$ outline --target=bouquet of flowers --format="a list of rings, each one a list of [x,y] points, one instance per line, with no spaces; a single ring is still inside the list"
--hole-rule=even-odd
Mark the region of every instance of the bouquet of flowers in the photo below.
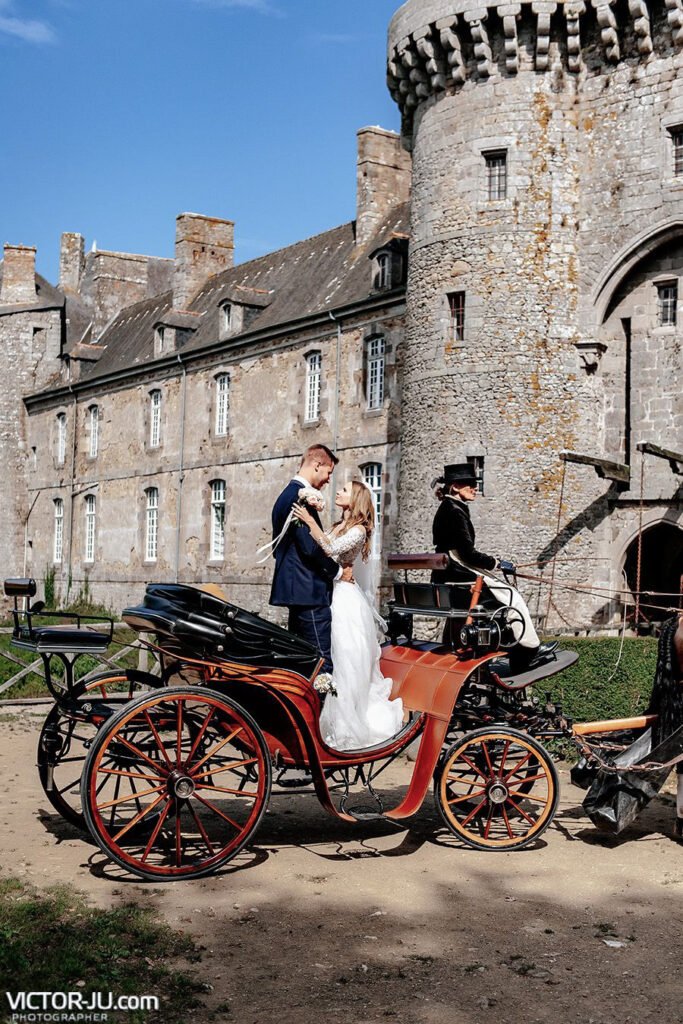
[[[338,696],[337,692],[333,682],[333,676],[327,672],[323,672],[317,676],[313,683],[315,690],[322,695]]]
[[[325,509],[325,501],[321,492],[311,487],[302,487],[298,493],[298,502],[304,504],[321,514]]]
[[[271,557],[292,523],[299,528],[305,524],[296,518],[291,510],[279,535],[272,541],[258,549],[257,555],[264,555],[256,564],[261,564]],[[320,514],[325,510],[325,501],[320,491],[312,487],[303,487],[298,491],[297,502],[307,506]]]

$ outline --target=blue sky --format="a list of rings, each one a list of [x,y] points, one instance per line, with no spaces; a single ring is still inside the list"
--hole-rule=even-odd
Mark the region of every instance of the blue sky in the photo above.
[[[0,144],[0,241],[38,246],[37,269],[52,282],[58,278],[59,233],[76,230],[100,248],[173,256],[175,215],[185,209],[236,220],[236,259],[240,262],[352,219],[355,211],[355,131],[367,123],[397,130],[400,119],[385,86],[386,26],[401,0],[11,0],[0,0],[0,85],[3,96]]]

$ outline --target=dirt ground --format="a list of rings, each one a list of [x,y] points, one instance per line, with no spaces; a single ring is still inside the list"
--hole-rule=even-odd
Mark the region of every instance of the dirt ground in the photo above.
[[[2,871],[41,885],[59,881],[71,883],[103,907],[132,899],[154,906],[173,925],[190,932],[206,949],[196,971],[214,988],[191,1020],[255,1024],[359,1024],[381,1020],[420,1024],[579,1022],[586,1024],[673,1024],[683,1020],[683,979],[679,970],[683,917],[683,847],[673,841],[674,803],[670,792],[654,802],[629,831],[617,839],[600,835],[580,813],[581,792],[572,787],[564,771],[561,804],[555,822],[536,849],[515,853],[485,854],[462,848],[439,826],[431,794],[409,830],[382,823],[347,826],[326,816],[312,795],[277,794],[251,848],[219,876],[189,883],[141,884],[124,877],[89,840],[58,818],[43,795],[34,765],[38,727],[45,710],[0,715],[0,772],[3,779],[0,848]],[[403,760],[394,767],[388,786],[396,803],[411,767]]]

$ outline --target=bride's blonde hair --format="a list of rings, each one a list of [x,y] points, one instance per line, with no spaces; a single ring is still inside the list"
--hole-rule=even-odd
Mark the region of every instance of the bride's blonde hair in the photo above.
[[[352,483],[350,504],[348,510],[348,517],[341,519],[334,526],[343,526],[339,534],[344,534],[353,527],[359,525],[364,527],[366,536],[362,551],[362,561],[368,561],[371,545],[371,539],[375,524],[375,512],[373,496],[369,488],[363,483],[354,479]]]

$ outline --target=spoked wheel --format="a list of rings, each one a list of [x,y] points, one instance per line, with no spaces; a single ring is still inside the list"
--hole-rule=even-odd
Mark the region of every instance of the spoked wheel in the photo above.
[[[271,788],[271,762],[263,735],[251,716],[231,699],[213,691],[188,687],[175,687],[144,695],[120,710],[99,730],[87,757],[81,785],[86,823],[101,849],[121,867],[147,880],[169,880],[206,876],[233,858],[253,834],[265,811]]]
[[[556,769],[549,755],[539,743],[528,735],[506,727],[490,727],[473,731],[454,744],[446,754],[435,777],[435,797],[439,811],[446,825],[463,842],[478,849],[507,851],[521,849],[536,841],[553,819],[559,796],[559,784]]]
[[[163,685],[159,677],[140,672],[130,673],[109,670],[75,685],[67,701],[52,707],[42,727],[37,750],[37,763],[40,780],[47,798],[58,813],[77,828],[88,829],[82,811],[80,790],[81,776],[88,751],[99,727],[105,719],[102,709],[102,701],[110,708],[127,703],[142,692]]]

